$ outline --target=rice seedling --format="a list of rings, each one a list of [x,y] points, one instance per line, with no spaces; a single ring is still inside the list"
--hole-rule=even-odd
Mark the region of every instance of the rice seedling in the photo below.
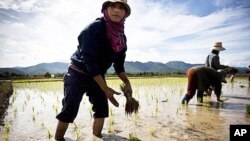
[[[153,136],[155,135],[155,131],[156,131],[154,127],[152,126],[150,126],[150,135]]]
[[[79,129],[78,128],[77,124],[74,122],[73,121],[74,129],[75,130]]]
[[[15,89],[14,92],[12,96],[11,97],[11,101],[10,99],[9,105],[12,105],[15,101],[17,97],[17,94]]]
[[[133,121],[136,126],[138,122],[138,120],[139,118],[137,113],[133,113]]]
[[[93,118],[93,114],[92,107],[94,106],[91,106],[87,109],[89,109],[89,111],[91,119]]]
[[[57,103],[61,103],[60,102],[58,95],[57,94],[56,99]]]
[[[35,122],[36,121],[36,117],[33,111],[32,116],[32,121]]]
[[[179,88],[179,94],[182,95],[184,90],[183,88]]]
[[[41,96],[43,95],[40,95],[41,103],[45,103],[45,101],[43,97]]]
[[[29,100],[30,102],[30,95],[28,93],[26,97],[28,102]]]
[[[146,95],[146,100],[148,106],[150,104],[149,100],[148,95]]]
[[[9,137],[10,129],[9,125],[7,124],[5,124],[4,129],[4,141],[10,141]]]
[[[48,128],[46,128],[47,134],[47,136],[49,139],[53,136],[51,130]]]
[[[17,108],[14,108],[13,113],[15,118],[16,118],[17,112],[18,111]]]
[[[129,137],[128,141],[141,141],[137,136],[136,138],[136,134],[132,133],[129,133]]]
[[[113,133],[114,129],[113,131],[113,125],[115,124],[113,111],[112,108],[109,108],[109,113],[110,117],[109,115],[107,126],[108,126],[108,133]]]
[[[108,120],[108,124],[107,122],[108,126],[108,133],[113,133],[114,129],[113,131],[114,119],[113,117],[109,117]]]
[[[26,107],[27,105],[27,101],[25,99],[24,104]]]
[[[58,112],[58,106],[54,104],[53,103],[53,108],[57,116]]]
[[[74,122],[73,121],[74,129],[74,130],[76,134],[77,139],[81,138],[80,137],[80,129],[76,123]]]
[[[113,116],[113,111],[111,107],[109,109],[110,116]]]
[[[154,98],[153,94],[151,94],[151,100],[155,99]]]
[[[44,127],[45,127],[44,122],[45,121],[42,121],[41,126]]]
[[[158,115],[159,109],[158,103],[158,99],[156,99],[156,104],[155,109],[156,117]]]
[[[25,105],[22,106],[22,110],[24,113],[25,107]]]

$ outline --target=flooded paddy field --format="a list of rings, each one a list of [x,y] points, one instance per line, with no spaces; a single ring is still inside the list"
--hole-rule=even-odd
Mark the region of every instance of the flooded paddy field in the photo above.
[[[250,85],[247,78],[235,78],[235,82],[231,83],[223,84],[222,88],[223,94],[223,99],[228,99],[223,103],[218,103],[214,94],[210,97],[204,97],[204,104],[197,104],[196,96],[190,101],[188,106],[181,105],[181,101],[186,91],[187,78],[183,77],[167,77],[163,78],[130,78],[133,90],[133,95],[140,103],[139,113],[128,116],[125,115],[125,97],[121,95],[115,97],[121,105],[118,108],[113,106],[111,103],[109,108],[110,116],[106,119],[103,132],[104,140],[111,141],[125,141],[137,138],[144,141],[189,140],[191,141],[200,140],[214,140],[229,141],[229,126],[233,124],[250,124],[250,114],[247,114],[246,106],[250,104]],[[53,141],[57,122],[56,115],[61,109],[61,101],[63,97],[63,82],[57,81],[55,82],[13,83],[14,91],[9,101],[9,107],[0,127],[0,141]],[[77,117],[74,123],[70,124],[65,136],[68,141],[74,140],[83,141],[93,140],[92,133],[92,108],[88,101],[88,97],[84,95]],[[120,79],[107,79],[108,85],[118,91],[121,83]]]

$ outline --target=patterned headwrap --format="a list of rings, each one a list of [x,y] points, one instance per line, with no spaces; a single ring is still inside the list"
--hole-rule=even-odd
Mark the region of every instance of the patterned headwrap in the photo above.
[[[106,26],[107,31],[107,35],[111,42],[112,47],[115,52],[119,52],[123,49],[125,48],[125,44],[124,29],[125,15],[123,18],[119,23],[116,23],[112,22],[108,14],[107,10],[106,8],[103,12],[104,14],[104,18]]]

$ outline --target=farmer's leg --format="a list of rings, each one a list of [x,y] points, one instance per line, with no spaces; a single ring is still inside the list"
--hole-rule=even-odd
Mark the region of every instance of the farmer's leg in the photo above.
[[[198,78],[197,80],[196,70],[194,69],[189,69],[187,72],[188,82],[187,89],[187,93],[184,97],[182,101],[182,104],[188,104],[189,100],[192,99],[192,98],[195,94],[197,88]]]
[[[203,103],[203,91],[201,91],[197,90],[197,102],[202,103]]]
[[[94,118],[93,127],[93,135],[94,135],[101,138],[102,137],[101,133],[103,128],[104,122],[105,119],[103,118]]]
[[[106,96],[103,91],[99,88],[99,86],[94,87],[96,88],[91,89],[87,92],[87,96],[89,96],[89,100],[92,105],[93,103],[93,105],[92,109],[94,113],[93,115],[94,119],[93,126],[93,134],[98,137],[101,137],[101,134],[103,127],[104,122],[104,118],[108,117],[109,112],[108,105],[108,101]]]
[[[56,118],[59,120],[58,125],[56,132],[56,137],[54,138],[63,138],[68,126],[68,123],[73,123],[74,120],[77,115],[79,108],[80,103],[82,99],[84,93],[90,88],[93,83],[93,81],[91,77],[78,72],[70,68],[69,68],[67,73],[65,74],[64,79],[64,97],[62,101],[62,105],[63,105],[61,112],[58,114]]]
[[[58,121],[57,127],[55,135],[55,140],[60,141],[64,141],[64,135],[68,127],[69,123],[65,123],[61,121]]]
[[[74,120],[77,115],[79,108],[80,103],[82,99],[83,93],[84,95],[84,91],[82,88],[78,87],[74,87],[67,85],[65,85],[64,88],[64,97],[62,101],[62,105],[63,105],[61,112],[58,114],[56,118],[59,120],[57,127],[57,129],[55,135],[55,139],[61,139],[63,138],[66,131],[69,123],[73,123]]]

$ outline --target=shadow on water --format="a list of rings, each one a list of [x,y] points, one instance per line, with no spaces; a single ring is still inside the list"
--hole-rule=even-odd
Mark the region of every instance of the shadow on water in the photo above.
[[[64,141],[75,141],[72,139],[67,137],[63,138],[66,140]]]
[[[102,136],[102,138],[96,137],[97,136],[92,136],[92,140],[95,141],[128,141],[130,140],[126,138],[118,135],[116,134],[107,134],[103,133]],[[78,139],[76,140],[79,141],[77,140],[81,141],[86,140],[91,140],[89,136],[87,137],[81,137]],[[73,140],[69,138],[65,138],[66,141],[73,141]]]
[[[118,135],[112,134],[103,134],[103,141],[128,141],[128,139],[124,137]]]
[[[250,100],[250,97],[240,96],[224,96],[222,97],[231,98],[239,99],[246,100]]]
[[[205,102],[201,104],[196,104],[196,106],[206,107],[218,109],[224,109],[239,110],[245,110],[246,104],[242,103],[238,103],[226,102],[221,103],[219,102],[212,101],[208,102]]]

